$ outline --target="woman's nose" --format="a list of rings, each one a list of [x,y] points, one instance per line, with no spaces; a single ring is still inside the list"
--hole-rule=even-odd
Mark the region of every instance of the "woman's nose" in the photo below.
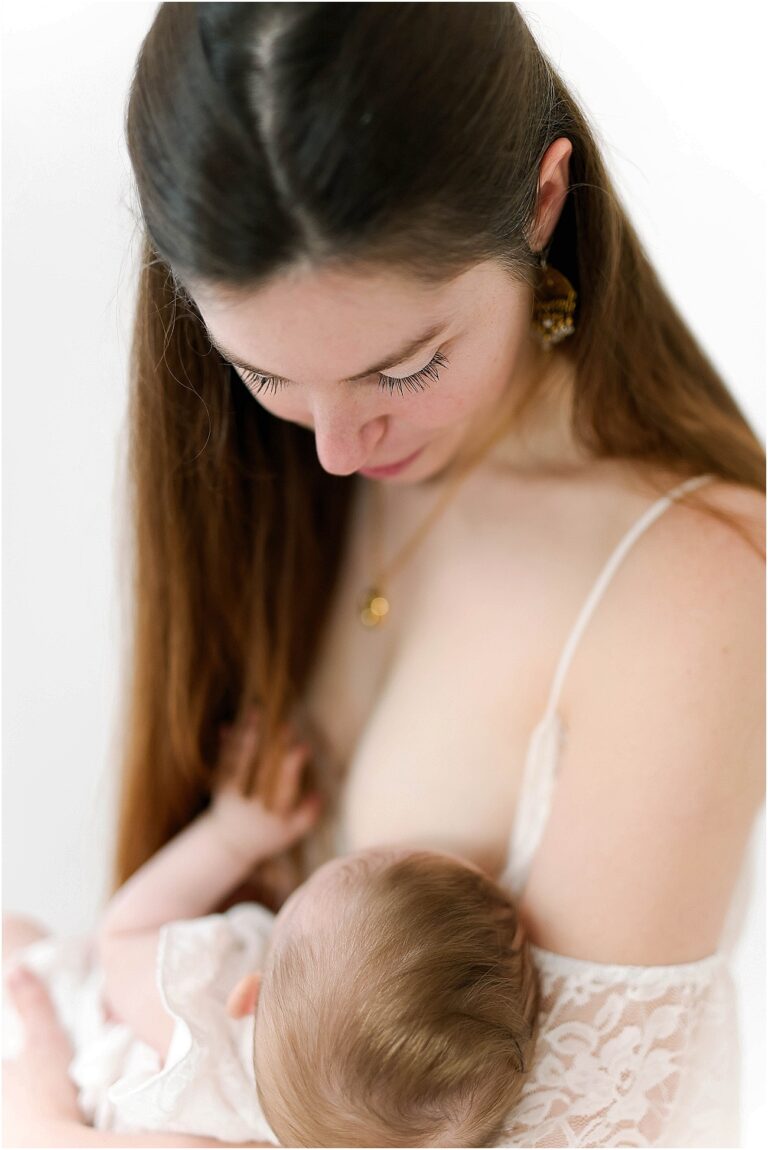
[[[314,427],[317,453],[319,461],[324,470],[331,474],[348,475],[372,461],[378,444],[386,431],[386,417],[382,416],[361,423],[348,409],[336,408],[330,410],[314,410]]]

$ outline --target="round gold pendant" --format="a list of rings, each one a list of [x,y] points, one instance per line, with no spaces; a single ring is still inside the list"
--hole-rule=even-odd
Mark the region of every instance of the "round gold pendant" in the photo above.
[[[379,626],[383,623],[390,608],[390,603],[378,588],[369,588],[360,604],[360,622],[367,628],[373,628]]]

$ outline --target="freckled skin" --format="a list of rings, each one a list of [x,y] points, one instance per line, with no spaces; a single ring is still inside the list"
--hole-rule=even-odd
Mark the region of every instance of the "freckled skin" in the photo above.
[[[422,449],[418,458],[400,474],[386,479],[387,484],[408,485],[434,477],[498,420],[500,402],[546,360],[529,333],[531,294],[528,285],[512,280],[495,261],[484,261],[438,289],[428,289],[401,274],[303,270],[283,274],[257,291],[225,297],[198,290],[195,299],[214,341],[244,363],[261,365],[289,381],[276,392],[263,388],[243,370],[235,369],[260,403],[275,416],[314,430],[319,462],[331,474],[348,475],[362,468],[386,466]],[[409,360],[387,366],[384,374],[401,379],[419,373],[439,351],[447,362],[434,368],[438,378],[426,377],[424,390],[389,391],[381,387],[378,375],[349,383],[343,382],[436,322],[445,322],[445,330]]]

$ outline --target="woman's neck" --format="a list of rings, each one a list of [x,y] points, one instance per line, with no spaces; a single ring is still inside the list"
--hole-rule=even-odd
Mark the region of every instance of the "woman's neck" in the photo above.
[[[556,349],[547,352],[532,345],[526,351],[507,390],[494,407],[481,415],[449,463],[437,476],[431,477],[430,486],[436,489],[465,467],[478,472],[515,473],[529,477],[540,475],[563,475],[585,466],[592,458],[585,448],[576,442],[571,425],[572,410],[576,379],[575,365],[565,353]]]

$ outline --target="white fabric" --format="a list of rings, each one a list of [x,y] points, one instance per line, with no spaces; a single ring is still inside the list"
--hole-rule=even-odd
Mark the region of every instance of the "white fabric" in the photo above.
[[[731,1147],[740,1145],[738,1060],[739,1054],[735,990],[724,956],[717,953],[699,961],[675,966],[614,966],[572,959],[533,947],[542,985],[541,1030],[530,1075],[498,1145],[538,1147]]]
[[[102,1003],[103,972],[95,961],[89,936],[41,939],[18,952],[19,959],[43,978],[75,1050],[69,1073],[78,1088],[78,1100],[85,1121],[97,1128],[129,1133],[141,1130],[181,1132],[235,1142],[258,1141],[279,1144],[258,1103],[252,1061],[253,1019],[232,1020],[224,1011],[227,996],[241,976],[261,967],[275,915],[258,904],[240,904],[221,914],[168,924],[161,930],[156,972],[163,1001],[175,1024],[165,1062],[154,1049],[133,1035],[128,1025],[106,1019]],[[8,998],[4,995],[3,1057],[13,1057],[23,1042],[22,1026]]]
[[[576,960],[538,947],[532,947],[541,982],[540,1036],[521,1101],[509,1118],[500,1146],[593,1147],[733,1147],[740,1142],[739,1087],[740,1051],[736,991],[727,958],[738,936],[746,905],[749,874],[745,860],[719,950],[699,961],[673,966],[626,966]],[[556,709],[565,675],[578,641],[616,569],[637,539],[679,495],[714,478],[707,474],[683,482],[651,505],[621,540],[600,573],[565,644],[544,715],[531,735],[510,842],[508,863],[499,881],[519,899],[549,814],[567,729]]]

